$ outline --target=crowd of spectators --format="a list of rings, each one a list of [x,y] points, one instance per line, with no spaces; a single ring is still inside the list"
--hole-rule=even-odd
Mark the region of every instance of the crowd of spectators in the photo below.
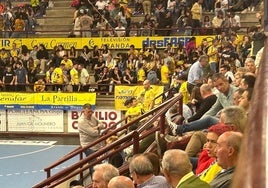
[[[156,35],[163,36],[167,36],[176,33],[187,35],[192,35],[219,34],[222,29],[224,29],[229,32],[236,32],[241,28],[240,17],[236,12],[246,9],[251,6],[251,3],[246,1],[241,4],[237,9],[237,4],[242,2],[236,1],[221,1],[199,0],[196,2],[179,0],[157,1],[150,1],[146,0],[142,1],[138,0],[132,1],[108,1],[102,0],[92,1],[74,0],[72,5],[76,10],[74,14],[74,28],[69,37],[107,36],[152,36]],[[131,17],[141,15],[145,18],[137,22],[133,21]],[[215,17],[210,17],[207,15],[203,17],[202,13],[207,12],[215,12]],[[254,1],[254,4],[259,4],[259,1]],[[88,34],[84,36],[84,32],[88,32]],[[131,7],[135,7],[133,12]],[[249,9],[253,11],[255,9]]]
[[[142,84],[147,78],[153,84],[162,84],[166,89],[173,87],[178,89],[181,84],[187,80],[187,75],[191,68],[200,56],[208,56],[208,60],[209,64],[204,66],[206,76],[219,71],[225,74],[230,82],[234,82],[237,70],[244,66],[248,66],[253,74],[255,70],[254,60],[250,65],[244,65],[251,56],[255,57],[258,51],[262,48],[265,35],[261,32],[256,27],[252,27],[249,33],[243,37],[241,42],[235,34],[227,34],[224,30],[211,41],[204,38],[201,44],[197,46],[195,37],[192,37],[185,47],[179,42],[175,47],[168,43],[165,49],[158,49],[155,44],[148,46],[144,45],[142,49],[136,49],[133,44],[128,51],[118,53],[114,50],[110,50],[106,43],[101,47],[95,45],[92,50],[86,45],[81,50],[73,47],[67,51],[62,45],[55,46],[53,50],[47,50],[43,44],[34,47],[30,51],[25,44],[18,48],[14,42],[11,50],[1,49],[0,53],[2,90],[9,91],[41,91],[89,91],[89,87],[94,88],[100,93],[113,93],[114,85],[127,84]],[[197,84],[188,79],[188,86]],[[17,85],[23,85],[28,87],[14,87]],[[37,86],[33,87],[36,81]],[[95,78],[91,78],[93,74]]]
[[[3,38],[20,38],[25,37],[29,34],[30,34],[34,33],[35,27],[39,25],[37,22],[37,18],[41,18],[46,16],[46,10],[49,6],[49,1],[47,0],[39,0],[23,1],[15,5],[12,1],[8,0],[3,3],[1,3],[0,22],[1,36]],[[50,6],[52,6],[51,4],[50,2]]]

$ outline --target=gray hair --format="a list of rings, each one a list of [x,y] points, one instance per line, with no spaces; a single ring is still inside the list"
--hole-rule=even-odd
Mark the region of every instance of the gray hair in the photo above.
[[[228,124],[234,124],[238,131],[243,132],[244,132],[245,127],[248,119],[246,112],[244,109],[238,106],[231,106],[223,109],[221,113],[223,117],[222,117],[224,121],[223,123]]]
[[[119,170],[117,168],[110,164],[106,163],[102,164],[99,164],[95,166],[94,167],[94,171],[97,171],[98,170],[102,172],[102,177],[104,181],[108,182],[114,177],[119,176]]]
[[[173,174],[175,174],[181,177],[182,177],[192,171],[192,166],[190,162],[189,158],[186,152],[178,149],[170,149],[172,150],[167,150],[164,154],[162,161],[162,169],[168,171],[168,173]]]
[[[137,174],[143,176],[141,175],[146,175],[153,174],[153,166],[149,159],[145,156],[141,155],[136,155],[138,156],[134,156],[132,160],[130,161],[129,168],[130,173],[135,172]]]

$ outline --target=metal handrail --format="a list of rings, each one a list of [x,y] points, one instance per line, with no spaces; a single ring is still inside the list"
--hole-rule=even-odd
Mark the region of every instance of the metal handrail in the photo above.
[[[101,161],[105,158],[102,157],[98,158],[95,162],[91,162],[91,160],[106,153],[110,149],[116,146],[121,143],[123,143],[131,137],[134,140],[126,142],[124,146],[121,146],[125,148],[133,144],[134,148],[133,153],[137,153],[139,148],[139,141],[157,130],[161,130],[160,128],[163,124],[154,129],[149,130],[143,134],[139,135],[147,128],[149,124],[153,122],[159,117],[163,120],[165,112],[178,101],[180,101],[182,109],[182,103],[181,96],[179,95],[168,100],[163,103],[151,111],[145,114],[131,122],[115,130],[108,133],[86,147],[85,148],[81,148],[63,158],[67,160],[62,160],[58,161],[50,166],[50,167],[45,169],[50,176],[50,170],[56,166],[64,162],[69,159],[75,153],[79,154],[88,148],[100,142],[105,140],[109,137],[125,129],[131,125],[137,122],[151,114],[157,113],[149,119],[146,123],[142,125],[135,131],[129,133],[110,145],[104,147],[92,154],[81,160],[77,163],[52,176],[48,177],[47,179],[40,183],[34,186],[33,188],[39,188],[47,186],[52,187],[57,185],[80,173],[84,170]],[[106,155],[105,157],[110,156]],[[111,151],[111,155],[113,154]],[[81,168],[78,170],[76,169]]]

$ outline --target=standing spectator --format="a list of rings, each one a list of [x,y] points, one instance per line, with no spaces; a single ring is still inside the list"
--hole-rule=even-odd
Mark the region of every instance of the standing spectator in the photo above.
[[[169,11],[165,13],[159,13],[160,16],[158,20],[158,29],[159,27],[158,35],[163,36],[170,36],[171,32],[171,28],[173,24],[172,17],[171,18],[171,14]]]
[[[201,55],[203,56],[200,56],[198,61],[197,61],[191,66],[188,74],[188,78],[187,80],[188,84],[188,88],[187,88],[189,93],[191,93],[193,88],[195,85],[203,83],[203,68],[207,65],[208,61],[208,57],[205,55]]]
[[[255,57],[258,51],[264,46],[264,42],[266,38],[266,35],[262,32],[257,30],[259,29],[255,26],[253,26],[249,28],[249,32],[252,40],[252,46],[250,55],[254,57]]]
[[[218,51],[218,47],[219,41],[216,39],[215,38],[212,42],[212,44],[208,49],[208,50],[207,54],[209,58],[209,62],[210,68],[213,73],[216,73],[218,69],[219,58]]]
[[[81,32],[82,33],[81,36],[84,37],[90,37],[91,35],[91,28],[93,24],[93,18],[88,15],[87,16],[86,10],[82,9],[80,9],[81,16],[79,22],[80,20]]]
[[[201,25],[202,15],[202,6],[203,0],[199,0],[192,6],[191,10],[192,14],[192,19],[193,23],[192,21],[193,34],[196,33],[194,34],[199,34],[200,32]]]
[[[16,74],[15,80],[16,90],[19,91],[26,91],[26,84],[29,84],[28,78],[28,74],[26,69],[23,66],[21,62],[18,62],[16,65],[15,75]]]
[[[82,115],[79,117],[78,122],[78,128],[79,132],[80,144],[82,147],[85,147],[90,144],[96,140],[100,137],[100,131],[103,127],[103,124],[97,120],[95,116],[94,117],[94,112],[91,105],[87,103],[88,104],[84,104],[82,112]],[[101,142],[99,143],[84,151],[84,152],[86,155],[87,156],[91,154],[96,151],[102,147],[102,143]],[[94,174],[93,176],[93,185],[94,183]]]
[[[105,62],[103,58],[103,55],[99,55],[99,57],[94,66],[94,72],[95,70],[94,78],[95,76],[95,81],[99,80],[98,79],[99,74],[100,74],[105,66]]]
[[[139,101],[143,106],[144,113],[145,112],[147,112],[151,110],[152,109],[153,109],[155,103],[154,98],[155,100],[155,94],[152,87],[151,88],[150,82],[149,80],[145,80],[143,83],[144,90],[143,90],[139,96],[138,101],[139,99]]]
[[[16,75],[14,71],[13,72],[12,67],[10,64],[6,66],[6,69],[3,76],[3,81],[5,89],[5,91],[15,91],[15,87],[14,89]]]
[[[151,0],[142,0],[143,9],[143,13],[146,15],[147,14],[151,14],[151,7],[152,5]]]
[[[189,158],[185,151],[172,149],[165,152],[162,161],[162,165],[163,173],[165,176],[168,182],[172,188],[188,188],[192,187],[205,188],[209,188],[210,186],[206,183],[202,181],[196,176],[194,174],[192,171],[192,166],[189,159]]]
[[[64,75],[65,68],[65,64],[63,63],[61,64],[60,65],[60,66],[55,68],[52,73],[51,79],[53,84],[55,85],[54,90],[55,91],[63,91],[64,87],[63,83],[67,83],[67,78],[65,74]]]
[[[91,62],[91,53],[89,48],[86,44],[85,47],[84,45],[81,53],[79,57],[78,56],[78,60],[81,65],[82,63],[84,67],[88,70],[92,67],[89,67]]]
[[[72,69],[70,71],[70,80],[72,87],[72,91],[77,92],[79,88],[79,80],[78,67],[78,63],[76,62],[74,62]]]
[[[215,15],[212,20],[212,26],[215,30],[216,34],[220,34],[220,33],[222,29],[223,21],[224,21],[223,12],[221,11],[219,11],[216,17]]]
[[[87,69],[84,68],[83,64],[79,64],[78,66],[79,80],[80,86],[80,90],[78,91],[87,92],[89,88],[88,81],[89,83],[89,75]]]

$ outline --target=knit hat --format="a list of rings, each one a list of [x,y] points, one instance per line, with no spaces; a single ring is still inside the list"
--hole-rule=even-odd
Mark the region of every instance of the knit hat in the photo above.
[[[225,132],[234,130],[232,128],[232,127],[221,123],[217,123],[219,124],[214,125],[209,128],[208,128],[207,132],[212,132],[218,135],[219,136]]]

